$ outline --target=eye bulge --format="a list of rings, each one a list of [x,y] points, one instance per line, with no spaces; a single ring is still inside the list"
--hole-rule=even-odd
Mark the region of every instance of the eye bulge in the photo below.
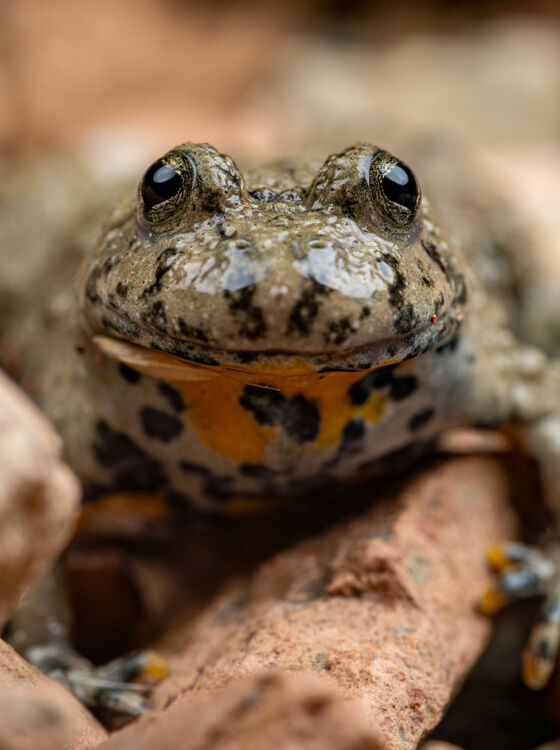
[[[173,166],[166,164],[163,160],[159,160],[152,165],[147,171],[142,182],[142,197],[144,204],[148,210],[161,203],[177,195],[182,186],[182,179],[180,174]]]
[[[159,224],[173,215],[177,209],[184,205],[191,197],[196,177],[195,165],[187,154],[179,152],[171,152],[152,164],[145,173],[140,183],[139,192],[139,198],[144,217],[150,224]]]
[[[381,152],[373,156],[370,164],[368,177],[373,200],[384,218],[404,230],[411,225],[417,217],[420,204],[420,187],[414,174],[408,166],[386,152]]]

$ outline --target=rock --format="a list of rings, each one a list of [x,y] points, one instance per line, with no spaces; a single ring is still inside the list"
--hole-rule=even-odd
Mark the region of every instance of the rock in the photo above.
[[[98,748],[102,750],[173,750],[260,750],[266,747],[283,750],[379,750],[380,746],[378,739],[358,710],[342,699],[319,678],[309,675],[291,675],[274,672],[266,672],[230,684],[214,697],[187,702],[180,700],[168,710],[151,716],[117,733]]]
[[[415,479],[395,497],[350,520],[342,521],[324,533],[302,542],[261,566],[250,580],[231,585],[196,620],[173,627],[159,648],[170,658],[171,676],[155,691],[159,706],[166,706],[180,695],[184,706],[199,696],[218,693],[232,680],[273,668],[289,672],[314,672],[340,696],[352,702],[382,739],[382,748],[413,748],[437,722],[486,642],[492,624],[476,612],[477,603],[490,580],[485,561],[486,549],[497,540],[516,536],[516,528],[508,502],[509,491],[505,468],[493,457],[468,457],[449,460]]]
[[[41,674],[20,657],[4,642],[0,640],[0,749],[5,750],[89,750],[99,745],[107,736],[105,731],[92,716],[65,688]]]
[[[78,509],[80,492],[77,480],[60,459],[60,443],[52,428],[23,394],[0,372],[0,571],[0,625],[5,623],[15,608],[22,593],[30,582],[34,581],[58,555],[70,536]]]

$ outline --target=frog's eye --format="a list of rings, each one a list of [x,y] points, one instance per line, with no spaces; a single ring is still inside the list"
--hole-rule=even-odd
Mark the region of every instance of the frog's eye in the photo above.
[[[181,189],[182,185],[182,181],[180,173],[172,166],[160,160],[154,163],[148,170],[143,178],[141,190],[142,198],[145,206],[148,210],[161,203],[177,195]]]
[[[408,166],[385,152],[380,152],[374,156],[371,162],[369,172],[369,185],[372,192],[372,196],[381,214],[399,227],[406,228],[416,218],[420,201],[420,189],[415,176]]]
[[[140,184],[139,197],[144,217],[154,227],[164,222],[168,223],[178,209],[182,208],[192,193],[195,176],[195,166],[187,154],[176,151],[168,154],[150,166],[144,175]]]

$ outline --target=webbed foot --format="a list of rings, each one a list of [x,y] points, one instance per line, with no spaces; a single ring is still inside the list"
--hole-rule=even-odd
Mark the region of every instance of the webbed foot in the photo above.
[[[537,621],[533,627],[526,647],[523,653],[523,678],[528,687],[535,690],[541,689],[548,683],[555,666],[560,644],[560,546],[547,551],[515,542],[505,542],[492,548],[489,553],[489,564],[498,574],[494,584],[486,593],[481,602],[481,610],[488,614],[494,613],[513,600],[527,597],[540,596],[544,597],[544,603]]]
[[[93,710],[102,710],[132,718],[136,718],[153,710],[149,695],[154,684],[164,677],[168,671],[166,661],[154,651],[142,651],[116,659],[103,666],[96,667],[69,647],[58,644],[32,646],[25,654],[26,658],[43,673],[66,686],[84,705]]]

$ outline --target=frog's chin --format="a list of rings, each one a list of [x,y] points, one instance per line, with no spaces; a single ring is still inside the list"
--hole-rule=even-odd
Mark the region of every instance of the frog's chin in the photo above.
[[[219,377],[229,377],[249,382],[266,382],[289,378],[297,379],[318,376],[323,377],[330,372],[350,372],[367,371],[409,359],[438,346],[451,338],[455,330],[449,329],[442,340],[441,332],[432,327],[400,339],[387,340],[334,354],[272,351],[241,353],[207,347],[181,347],[159,348],[101,334],[92,336],[93,343],[104,355],[146,375],[169,381],[184,381],[207,380]]]
[[[225,377],[249,384],[267,385],[271,387],[279,387],[288,380],[306,380],[316,377],[322,378],[334,371],[340,373],[353,373],[395,363],[398,360],[388,360],[378,364],[364,368],[342,367],[338,368],[324,367],[320,361],[314,361],[295,355],[277,355],[273,358],[267,357],[246,365],[234,363],[208,364],[183,358],[169,353],[149,348],[130,342],[102,335],[93,336],[93,343],[104,355],[141,373],[155,378],[173,382],[183,382],[202,381]]]

